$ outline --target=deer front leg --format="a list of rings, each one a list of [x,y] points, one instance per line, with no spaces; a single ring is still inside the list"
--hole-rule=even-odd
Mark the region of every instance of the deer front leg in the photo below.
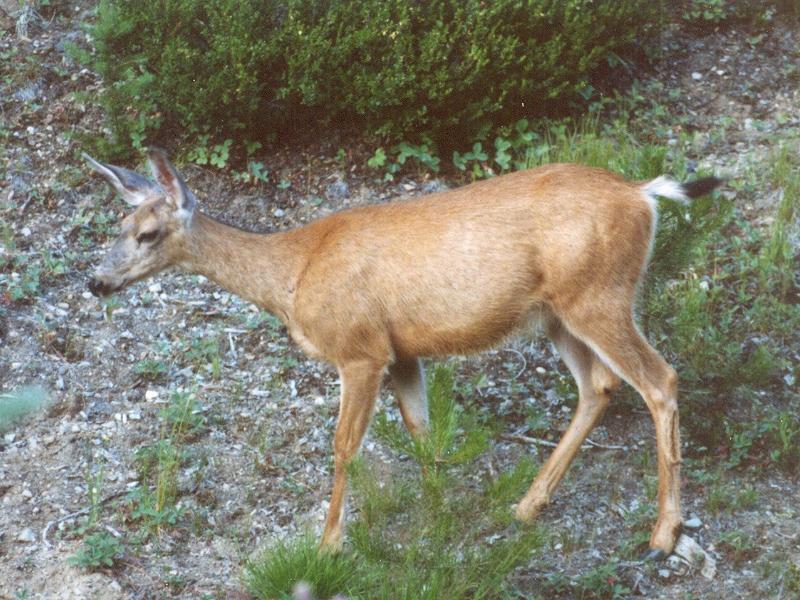
[[[341,386],[340,410],[334,440],[334,462],[335,466],[333,488],[329,509],[321,542],[321,548],[337,551],[342,547],[344,514],[346,495],[347,475],[346,470],[349,463],[359,450],[364,436],[372,416],[384,366],[368,360],[362,360],[347,363],[339,367]]]

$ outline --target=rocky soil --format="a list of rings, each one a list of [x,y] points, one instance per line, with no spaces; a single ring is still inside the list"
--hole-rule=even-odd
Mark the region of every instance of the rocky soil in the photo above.
[[[43,411],[0,437],[0,598],[237,598],[243,562],[265,543],[309,527],[319,532],[325,512],[331,473],[331,441],[338,405],[338,382],[333,368],[307,360],[272,318],[200,277],[169,273],[123,291],[113,305],[104,305],[86,291],[86,280],[126,209],[80,161],[80,135],[103,135],[101,114],[92,100],[104,83],[69,57],[68,44],[88,44],[80,24],[92,18],[88,2],[61,2],[53,13],[24,15],[0,5],[0,252],[28,257],[31,263],[47,258],[37,278],[23,268],[7,275],[0,297],[0,393],[40,384],[49,398]],[[664,37],[666,57],[653,80],[662,84],[654,99],[667,105],[683,128],[701,132],[697,161],[734,178],[763,158],[777,137],[800,132],[799,34],[777,23],[757,40],[747,31],[676,31]],[[692,519],[688,533],[718,561],[714,579],[681,565],[651,567],[634,561],[624,565],[625,583],[634,593],[649,598],[790,598],[781,575],[793,564],[800,568],[800,483],[776,473],[743,474],[737,484],[755,489],[759,503],[734,512],[710,513],[697,483],[685,484],[685,511]],[[325,140],[277,150],[267,158],[271,182],[248,188],[215,171],[191,165],[184,171],[204,210],[221,219],[265,231],[291,227],[345,207],[423,193],[458,182],[409,177],[386,186],[364,169],[368,150],[346,140]],[[654,442],[649,415],[643,410],[611,412],[591,439],[620,449],[595,448],[584,451],[541,519],[559,540],[520,577],[534,590],[555,573],[575,576],[606,561],[613,552],[609,540],[630,535],[626,519],[647,497],[641,471]],[[190,456],[178,474],[179,502],[191,519],[188,527],[162,531],[123,556],[116,568],[89,573],[67,561],[83,544],[79,529],[94,496],[103,503],[100,526],[115,536],[125,519],[124,493],[139,482],[135,453],[161,436],[159,413],[176,390],[193,390],[208,430],[187,445]],[[548,415],[555,435],[569,419],[561,366],[545,344],[514,344],[458,362],[463,381],[485,374],[474,395],[500,417],[505,430],[480,468],[504,469],[525,452],[545,456],[548,449],[519,443],[527,411],[535,406]],[[742,530],[753,548],[735,560],[718,548],[723,533]],[[367,456],[401,470],[403,460],[369,437],[364,448]],[[743,207],[756,224],[766,221],[774,199],[766,196]],[[380,410],[397,413],[390,389],[383,391]],[[27,280],[37,284],[19,299],[10,294]],[[160,365],[143,372],[142,361]]]

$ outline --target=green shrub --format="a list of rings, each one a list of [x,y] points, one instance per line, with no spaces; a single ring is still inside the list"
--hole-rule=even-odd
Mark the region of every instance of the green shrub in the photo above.
[[[608,74],[636,38],[647,38],[658,31],[660,3],[641,0],[568,0],[556,3],[545,0],[501,0],[496,2],[435,0],[421,4],[399,0],[364,0],[334,3],[321,0],[217,0],[202,3],[186,0],[126,2],[122,0],[101,0],[92,33],[96,52],[78,55],[105,78],[102,100],[115,139],[100,150],[108,154],[143,145],[145,138],[165,137],[179,130],[222,139],[264,138],[279,129],[324,120],[331,124],[360,123],[376,133],[396,135],[411,130],[440,136],[455,131],[469,137],[486,120],[516,114],[564,113],[572,101],[584,102],[599,79]]]
[[[562,2],[503,0],[497,2],[437,0],[420,4],[397,0],[346,2],[324,11],[316,1],[293,4],[289,18],[302,25],[305,34],[288,37],[287,91],[305,106],[318,107],[335,115],[346,114],[362,117],[380,132],[395,133],[416,129],[441,130],[455,127],[470,129],[491,117],[524,105],[537,114],[579,97],[592,71],[607,61],[610,54],[620,50],[640,32],[656,29],[658,2],[569,0]]]

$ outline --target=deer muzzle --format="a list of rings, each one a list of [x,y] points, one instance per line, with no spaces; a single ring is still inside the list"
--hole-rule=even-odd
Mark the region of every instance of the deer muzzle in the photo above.
[[[101,297],[109,296],[122,286],[115,287],[95,277],[91,277],[88,283],[88,289],[94,296]]]

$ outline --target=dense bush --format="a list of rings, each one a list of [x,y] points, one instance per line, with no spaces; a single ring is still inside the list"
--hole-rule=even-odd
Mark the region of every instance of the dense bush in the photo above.
[[[288,126],[324,122],[331,124],[356,123],[374,132],[405,138],[425,133],[451,136],[454,131],[468,135],[488,119],[522,113],[537,115],[564,111],[572,101],[584,97],[635,40],[658,31],[660,3],[643,0],[500,0],[492,2],[481,0],[354,0],[346,3],[327,0],[215,0],[201,3],[190,0],[102,0],[92,31],[97,51],[84,59],[106,79],[102,100],[108,110],[112,132],[120,147],[140,144],[147,138],[179,129],[242,139],[259,139]]]

